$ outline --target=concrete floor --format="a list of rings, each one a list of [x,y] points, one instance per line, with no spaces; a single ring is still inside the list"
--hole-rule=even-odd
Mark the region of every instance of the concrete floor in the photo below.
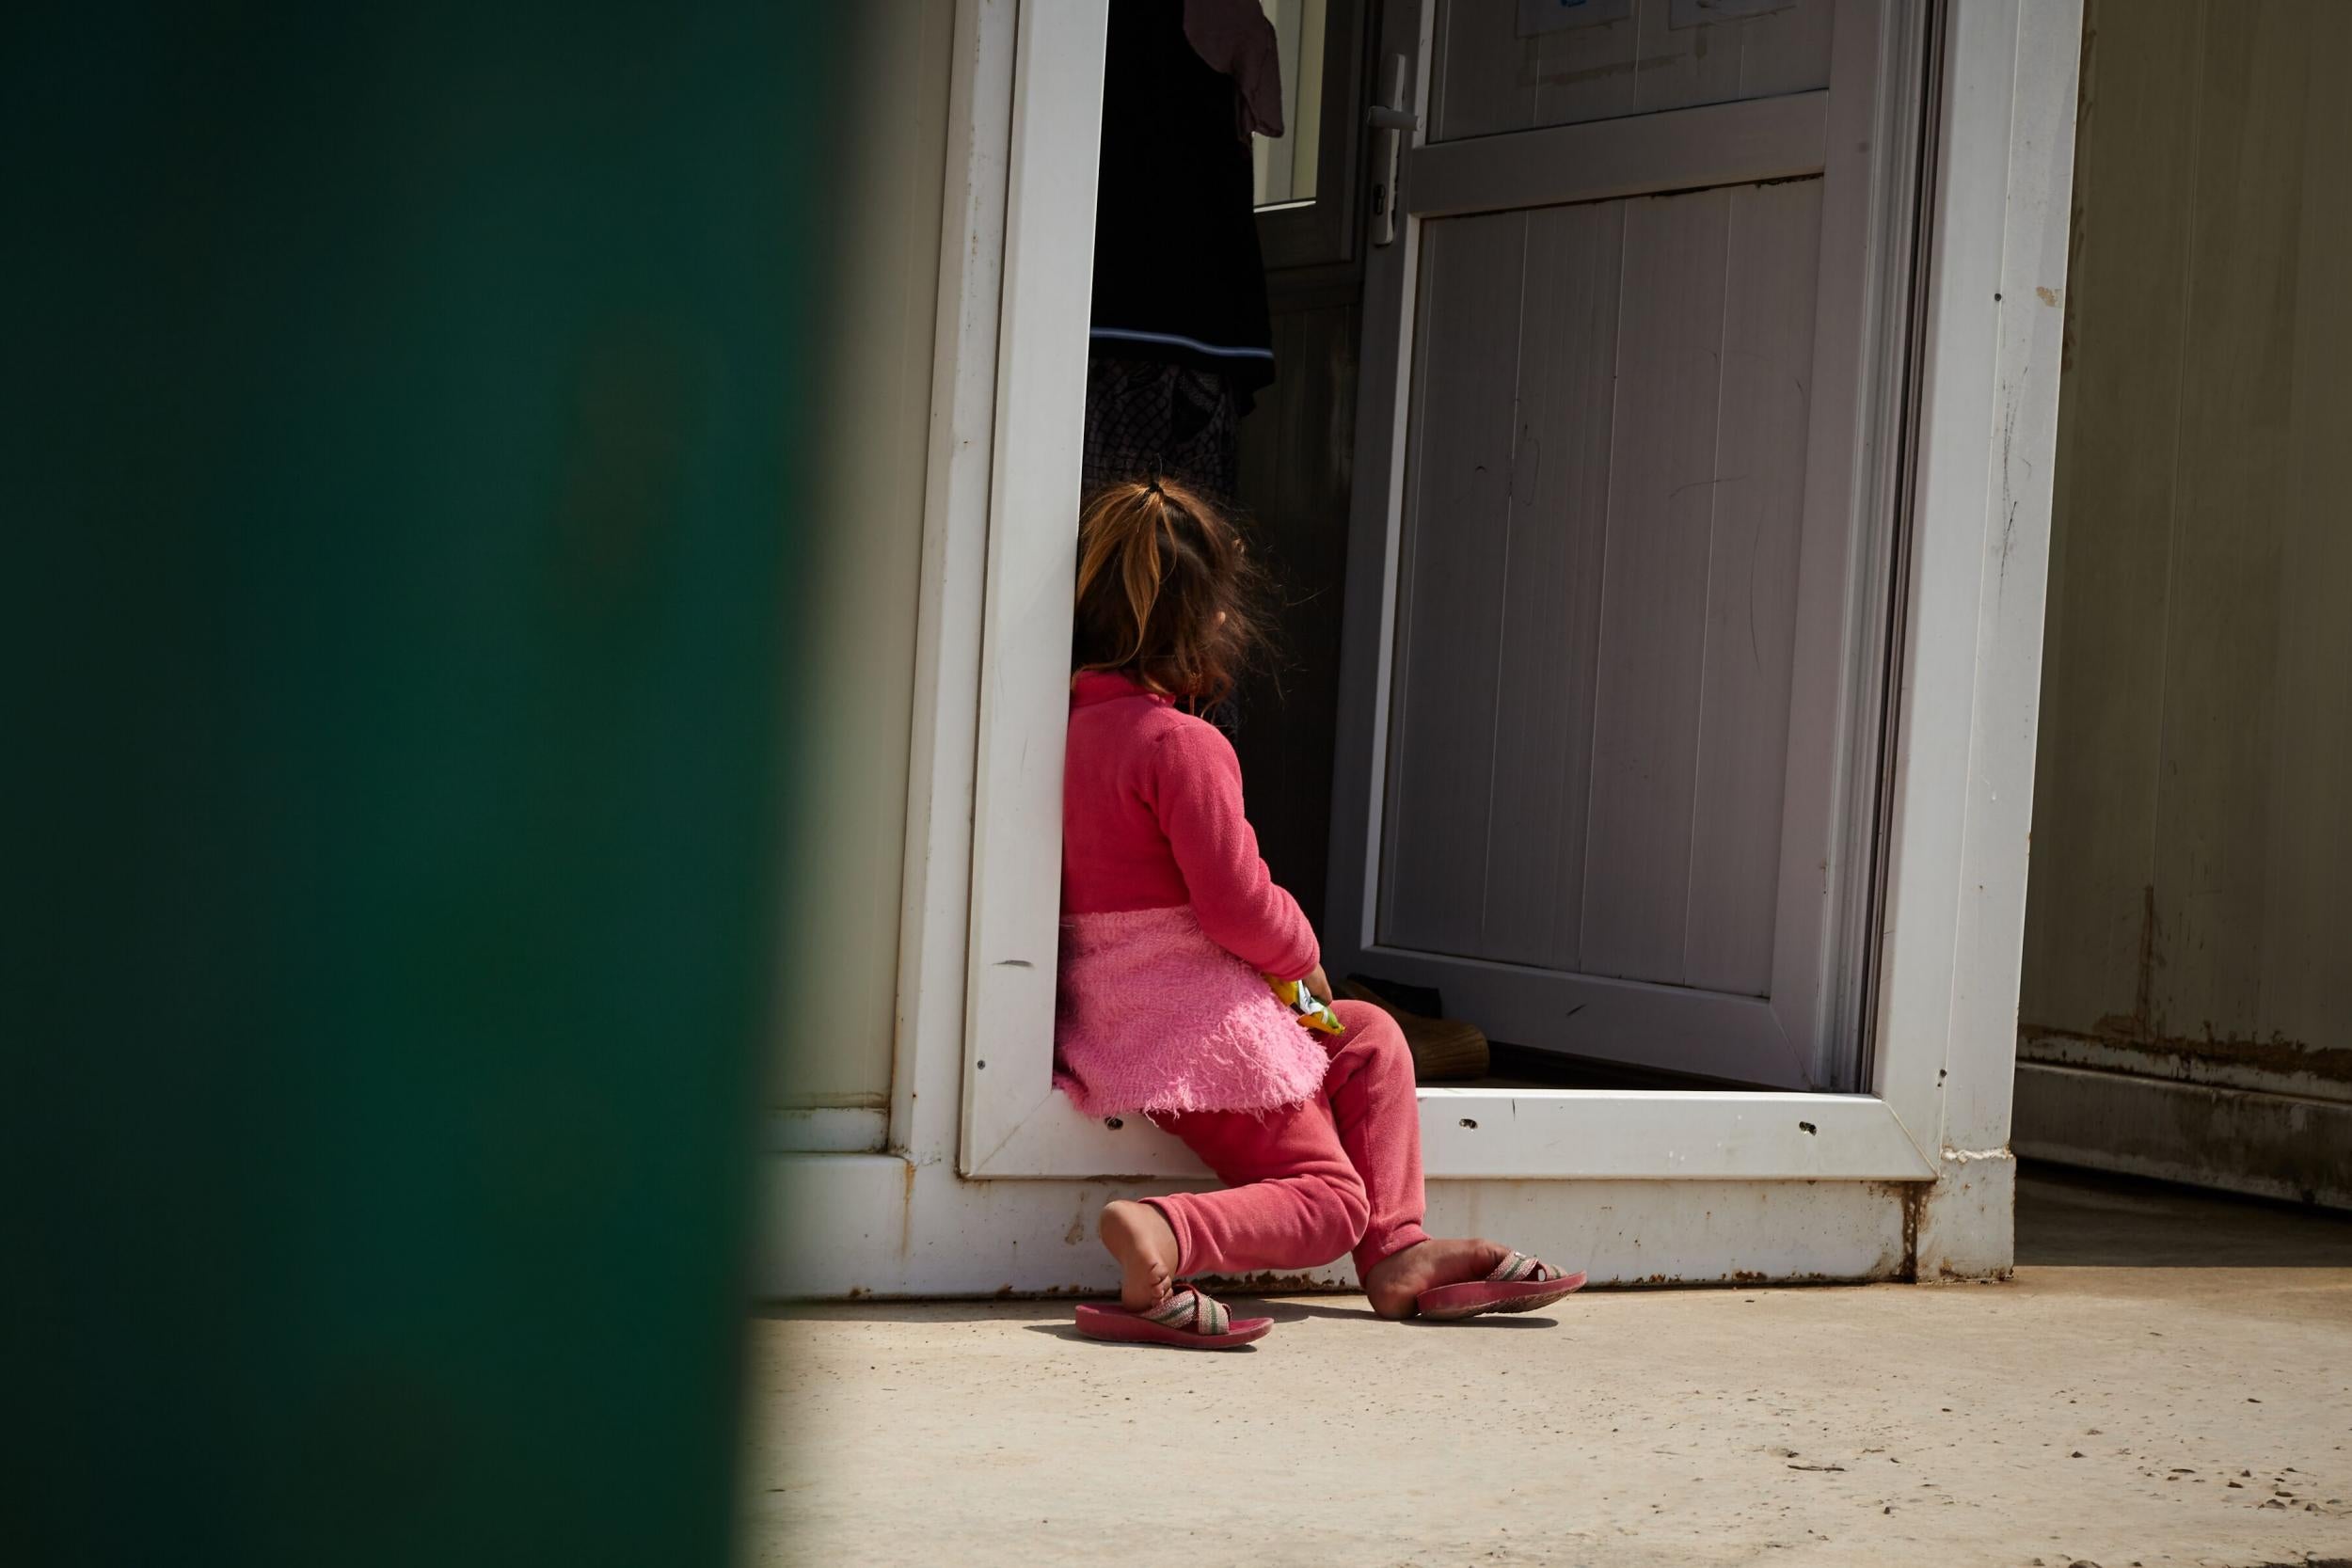
[[[2044,1171],[2020,1183],[2018,1279],[2010,1285],[1585,1292],[1542,1316],[1448,1326],[1379,1323],[1355,1296],[1271,1302],[1279,1328],[1254,1350],[1212,1356],[1076,1340],[1066,1303],[882,1305],[780,1310],[755,1323],[747,1560],[765,1564],[1127,1565],[1397,1568],[1682,1564],[2274,1564],[2352,1560],[2352,1221]]]

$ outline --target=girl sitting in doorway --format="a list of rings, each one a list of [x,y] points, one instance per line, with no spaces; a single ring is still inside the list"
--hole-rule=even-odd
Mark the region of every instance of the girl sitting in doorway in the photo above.
[[[1227,1186],[1221,1191],[1108,1203],[1098,1233],[1121,1268],[1120,1307],[1080,1307],[1079,1329],[1095,1338],[1230,1349],[1263,1336],[1271,1319],[1234,1320],[1185,1276],[1316,1268],[1350,1251],[1365,1292],[1378,1316],[1448,1318],[1528,1309],[1560,1299],[1585,1281],[1491,1242],[1426,1235],[1414,1069],[1398,1026],[1376,1007],[1343,1000],[1332,1006],[1344,1033],[1316,1033],[1274,996],[1269,981],[1296,981],[1329,1004],[1315,936],[1292,896],[1272,882],[1244,814],[1238,759],[1223,734],[1190,711],[1222,702],[1258,641],[1251,569],[1235,529],[1202,499],[1174,482],[1116,483],[1095,493],[1081,515],[1065,793],[1057,1085],[1089,1116],[1143,1115],[1187,1145]]]

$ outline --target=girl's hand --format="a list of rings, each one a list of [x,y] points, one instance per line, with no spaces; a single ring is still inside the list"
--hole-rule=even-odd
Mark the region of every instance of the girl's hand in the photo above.
[[[1333,1001],[1331,987],[1322,967],[1319,963],[1315,968],[1303,977],[1301,982],[1311,995],[1327,1006]]]

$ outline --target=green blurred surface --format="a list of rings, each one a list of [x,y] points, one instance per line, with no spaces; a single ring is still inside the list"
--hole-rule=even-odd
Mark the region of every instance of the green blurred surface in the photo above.
[[[11,16],[0,46],[8,349],[0,494],[6,533],[7,1085],[0,1563],[711,1563],[728,1555],[751,1123],[773,991],[793,578],[813,292],[807,225],[828,8],[581,3],[571,8],[95,4]]]

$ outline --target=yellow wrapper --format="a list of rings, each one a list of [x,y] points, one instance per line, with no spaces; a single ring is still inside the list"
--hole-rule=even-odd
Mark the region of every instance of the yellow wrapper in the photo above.
[[[1310,1028],[1329,1035],[1344,1034],[1345,1027],[1328,1006],[1315,998],[1300,980],[1272,980],[1270,984],[1278,999],[1298,1015],[1301,1023]]]

